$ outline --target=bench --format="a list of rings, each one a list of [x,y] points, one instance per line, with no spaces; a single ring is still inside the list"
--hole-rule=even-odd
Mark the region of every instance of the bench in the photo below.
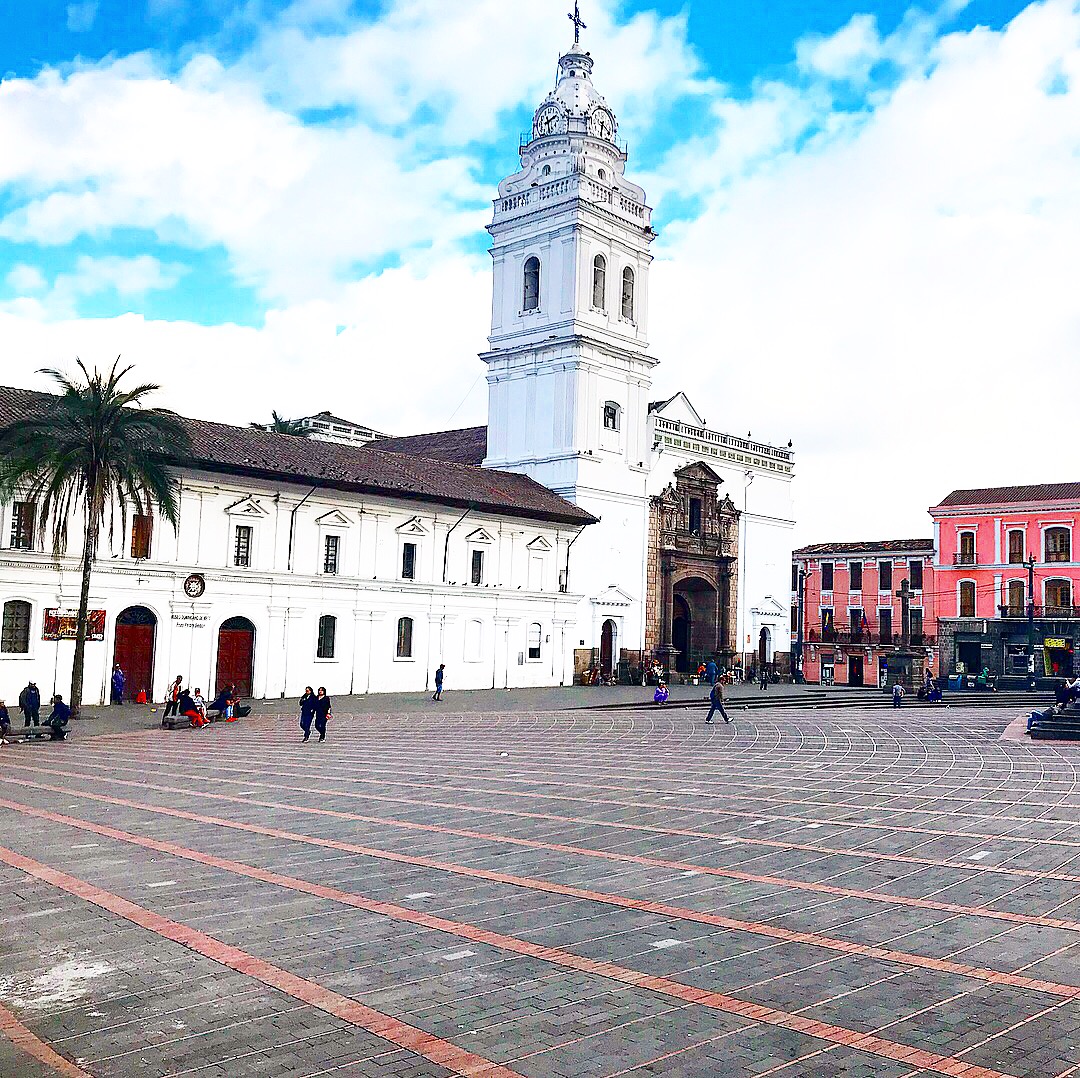
[[[67,735],[66,723],[57,729],[45,722],[41,725],[22,729],[22,733],[26,741],[37,740],[35,741],[45,740],[64,741]]]

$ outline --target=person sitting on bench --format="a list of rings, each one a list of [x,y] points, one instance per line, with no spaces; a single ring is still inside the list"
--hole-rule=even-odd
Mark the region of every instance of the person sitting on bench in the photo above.
[[[179,714],[189,719],[192,726],[198,728],[206,725],[208,721],[198,708],[189,690],[185,688],[181,692],[179,698]]]
[[[65,728],[68,724],[72,710],[63,700],[61,694],[56,694],[52,699],[52,710],[44,725],[51,730],[51,740],[65,740]]]

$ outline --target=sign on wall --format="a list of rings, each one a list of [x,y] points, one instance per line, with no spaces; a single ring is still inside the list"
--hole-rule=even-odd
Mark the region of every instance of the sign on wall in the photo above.
[[[74,640],[77,634],[78,609],[47,608],[44,612],[42,638],[47,641]],[[102,610],[87,610],[87,641],[104,641],[106,612]]]

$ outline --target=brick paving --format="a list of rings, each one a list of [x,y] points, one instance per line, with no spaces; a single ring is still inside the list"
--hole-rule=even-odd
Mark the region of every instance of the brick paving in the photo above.
[[[6,746],[0,759],[0,1076],[403,1076],[830,1075],[1080,1078],[1080,747],[1001,740],[1015,709],[863,710],[811,706],[736,712],[733,724],[706,727],[694,710],[563,711],[522,696],[499,711],[490,695],[465,709],[416,707],[365,714],[361,700],[337,711],[326,743],[301,745],[294,721],[279,712],[199,731],[105,728],[67,743]]]

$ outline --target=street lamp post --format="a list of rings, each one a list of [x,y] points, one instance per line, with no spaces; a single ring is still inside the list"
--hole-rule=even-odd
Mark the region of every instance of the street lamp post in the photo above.
[[[745,681],[746,674],[746,636],[745,632],[746,620],[746,600],[747,594],[745,565],[746,566],[749,535],[747,508],[748,504],[748,490],[754,479],[753,471],[747,468],[744,472],[744,507],[742,521],[742,531],[740,577],[740,589],[742,596],[739,606],[740,624],[740,633],[739,648],[743,666],[742,674]]]

